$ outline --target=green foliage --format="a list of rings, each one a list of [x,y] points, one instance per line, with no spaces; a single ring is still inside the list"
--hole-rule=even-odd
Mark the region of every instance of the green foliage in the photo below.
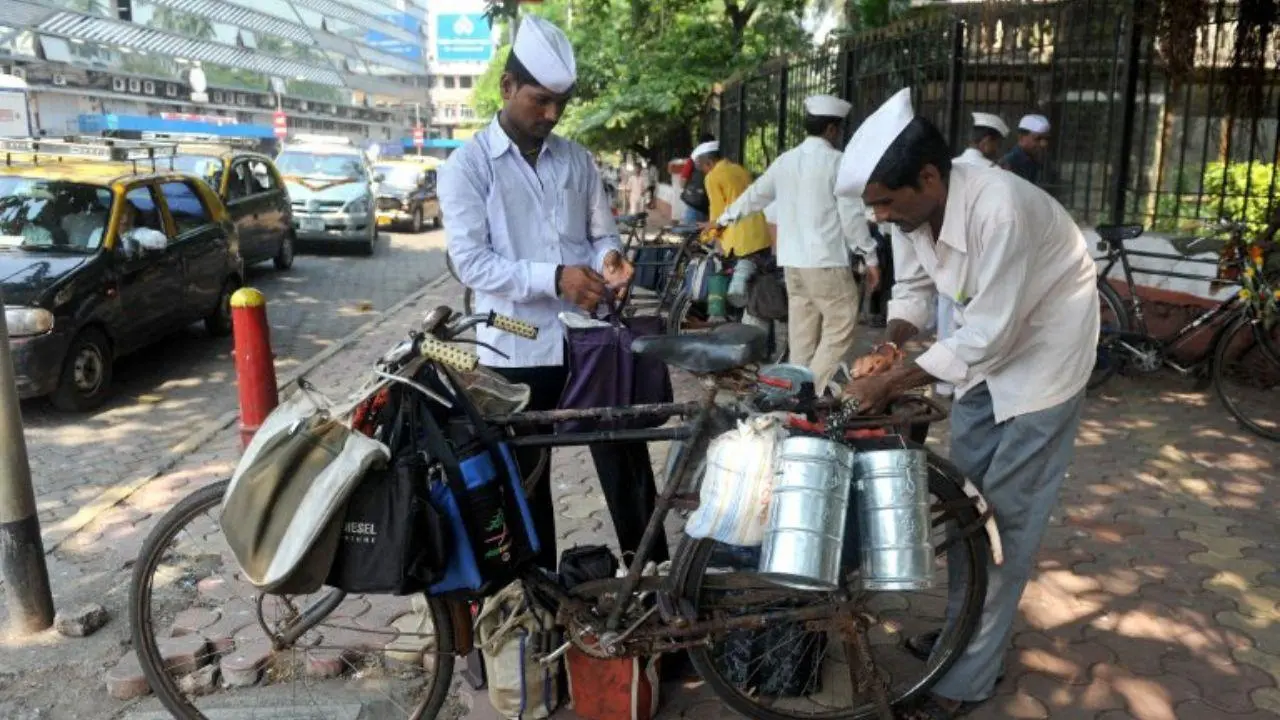
[[[1200,193],[1195,193],[1196,182],[1184,172],[1178,179],[1173,193],[1162,195],[1157,202],[1156,217],[1152,228],[1166,232],[1191,233],[1204,231],[1205,224],[1222,219],[1246,223],[1253,233],[1261,232],[1269,221],[1276,182],[1280,179],[1275,164],[1256,162],[1238,162],[1234,163],[1212,162],[1205,166],[1199,182]]]
[[[754,68],[767,59],[807,47],[809,39],[800,24],[803,0],[751,0],[740,6],[731,0],[552,0],[524,10],[546,17],[564,28],[575,48],[578,70],[577,93],[557,130],[597,150],[623,150],[638,147],[651,148],[672,142],[687,142],[688,132],[702,114],[715,85],[739,72]],[[495,113],[501,104],[498,82],[509,48],[503,46],[476,87],[474,99],[479,114]]]

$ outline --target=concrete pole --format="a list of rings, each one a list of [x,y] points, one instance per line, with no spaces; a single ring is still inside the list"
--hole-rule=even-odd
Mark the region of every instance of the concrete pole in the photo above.
[[[6,319],[0,315],[0,579],[4,581],[9,617],[9,629],[12,634],[21,635],[45,630],[53,624],[55,614],[35,500],[13,367]]]

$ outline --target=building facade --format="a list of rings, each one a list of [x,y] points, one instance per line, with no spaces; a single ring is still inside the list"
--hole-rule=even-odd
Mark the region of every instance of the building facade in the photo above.
[[[429,5],[429,23],[428,60],[432,76],[431,94],[432,98],[431,129],[434,136],[445,138],[461,138],[467,135],[467,130],[488,118],[477,118],[473,101],[474,89],[492,61],[496,45],[496,32],[484,16],[485,6],[481,0],[438,0]]]
[[[290,132],[341,134],[358,141],[394,141],[409,136],[415,104],[430,107],[430,79],[424,47],[427,14],[425,0],[5,0],[0,18],[0,72],[25,78],[30,88],[30,114],[34,131],[52,135],[104,130],[180,131],[191,126],[226,128],[219,133],[269,137],[276,108],[285,111]],[[200,75],[207,87],[199,93]]]

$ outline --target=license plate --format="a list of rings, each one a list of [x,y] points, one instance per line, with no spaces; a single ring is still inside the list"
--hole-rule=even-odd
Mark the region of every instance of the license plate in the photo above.
[[[392,224],[392,218],[387,216],[379,216],[377,219],[377,226],[388,226]]]
[[[323,232],[325,229],[325,224],[323,219],[317,218],[301,218],[301,228],[303,231],[314,232]]]

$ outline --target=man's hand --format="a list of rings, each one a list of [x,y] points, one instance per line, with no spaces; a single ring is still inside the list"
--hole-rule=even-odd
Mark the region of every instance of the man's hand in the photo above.
[[[889,403],[897,398],[892,377],[885,375],[877,375],[855,379],[846,387],[844,393],[847,398],[856,401],[859,415],[880,414],[886,409]]]
[[[624,294],[625,290],[631,282],[634,276],[634,268],[632,264],[624,259],[620,252],[612,251],[606,255],[603,264],[603,277],[608,287],[620,295]]]
[[[865,278],[866,286],[866,291],[874,291],[879,288],[881,279],[881,274],[879,266],[867,266]]]
[[[566,266],[561,271],[558,289],[560,297],[588,312],[594,312],[605,291],[605,279],[589,267],[583,266]]]
[[[870,354],[861,357],[856,360],[852,369],[854,378],[860,378],[882,374],[889,371],[905,358],[906,354],[892,345],[888,344],[881,346]]]

